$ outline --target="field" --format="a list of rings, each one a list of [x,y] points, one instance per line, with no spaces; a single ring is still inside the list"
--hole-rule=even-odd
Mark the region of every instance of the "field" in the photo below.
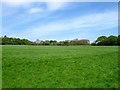
[[[117,88],[118,86],[118,47],[116,46],[105,47],[95,46],[2,46],[2,87],[5,88],[92,88]]]
[[[2,87],[2,46],[0,44],[0,90]]]

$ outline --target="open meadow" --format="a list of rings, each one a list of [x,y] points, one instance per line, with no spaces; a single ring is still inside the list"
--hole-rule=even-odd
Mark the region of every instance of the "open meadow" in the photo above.
[[[28,46],[20,46],[18,45],[14,46],[4,45],[6,46],[2,46],[2,87],[5,88],[92,88],[114,88],[118,87],[118,47],[116,46]]]
[[[0,44],[0,89],[2,89],[2,46]]]

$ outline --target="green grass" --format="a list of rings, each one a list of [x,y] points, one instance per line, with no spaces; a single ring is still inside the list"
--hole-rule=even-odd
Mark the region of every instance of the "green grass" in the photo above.
[[[2,87],[5,88],[117,88],[118,86],[118,47],[113,46],[111,47],[107,47],[87,46],[3,46],[2,49],[2,61]]]
[[[0,44],[0,89],[2,89],[2,46]]]

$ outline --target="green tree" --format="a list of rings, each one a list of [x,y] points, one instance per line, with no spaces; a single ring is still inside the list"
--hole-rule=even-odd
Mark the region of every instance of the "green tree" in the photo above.
[[[69,45],[69,41],[67,40],[66,39],[63,43],[63,45],[67,45],[68,46]]]
[[[89,45],[90,43],[90,41],[86,39],[82,39],[84,40],[79,40],[81,46],[82,45]]]
[[[114,36],[112,35],[108,37],[108,44],[111,45],[117,45],[118,38],[116,37],[118,36]]]
[[[100,38],[99,36],[95,42],[97,45],[106,45],[107,43],[107,37],[105,36],[100,36]]]
[[[26,39],[14,38],[10,37],[12,38],[10,38],[6,36],[2,37],[2,45],[31,45],[32,43],[32,42]]]
[[[49,40],[45,40],[44,43],[44,45],[50,45],[50,41]]]

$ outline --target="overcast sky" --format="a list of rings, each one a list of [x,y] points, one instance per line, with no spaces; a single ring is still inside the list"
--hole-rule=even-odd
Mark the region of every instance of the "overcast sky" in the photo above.
[[[118,3],[116,2],[3,2],[2,5],[2,32],[3,36],[6,35],[12,37],[14,37],[25,38],[33,41],[37,39],[44,40],[51,40],[49,39],[58,40],[64,40],[69,39],[69,40],[77,38],[80,39],[89,39],[90,41],[94,41],[97,37],[103,35],[107,36],[112,35],[117,35],[118,33]]]

